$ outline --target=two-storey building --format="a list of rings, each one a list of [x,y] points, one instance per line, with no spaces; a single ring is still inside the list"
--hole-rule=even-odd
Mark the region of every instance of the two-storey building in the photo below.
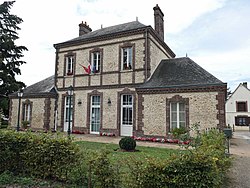
[[[247,86],[247,82],[242,82],[244,83],[240,83],[239,85],[232,94],[226,102],[226,124],[230,126],[236,125],[239,126],[246,126],[250,125],[250,91]]]
[[[70,130],[77,130],[92,134],[98,134],[102,132],[112,133],[122,136],[157,136],[166,136],[174,127],[189,127],[193,124],[200,122],[202,128],[213,127],[225,127],[225,106],[226,84],[222,82],[206,71],[188,57],[176,58],[174,53],[164,41],[164,15],[157,4],[153,9],[154,13],[155,27],[147,26],[137,21],[130,22],[93,31],[86,23],[79,23],[79,36],[71,40],[53,45],[56,50],[55,75],[55,86],[57,94],[55,109],[55,123],[44,126],[54,129],[67,131],[70,120]],[[66,90],[72,85],[74,93],[71,102]],[[15,125],[16,120],[12,119],[10,124]],[[12,101],[17,97],[13,94]],[[31,127],[35,122],[31,122]]]

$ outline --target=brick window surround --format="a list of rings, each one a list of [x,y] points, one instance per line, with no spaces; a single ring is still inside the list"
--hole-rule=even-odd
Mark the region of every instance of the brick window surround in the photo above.
[[[90,125],[91,121],[90,121],[91,105],[91,97],[94,96],[100,96],[100,130],[99,128],[100,132],[101,132],[103,125],[103,93],[101,92],[96,91],[98,90],[93,90],[93,91],[87,94],[87,116],[86,121],[87,133],[90,133]]]
[[[170,125],[171,125],[170,118],[171,114],[170,109],[170,104],[174,102],[177,103],[183,103],[185,104],[186,120],[186,126],[188,129],[189,125],[189,99],[187,98],[183,98],[179,95],[176,95],[171,98],[167,98],[166,101],[166,133],[167,135],[170,131],[171,130]]]
[[[25,116],[25,111],[28,105],[30,105],[29,116],[29,121],[31,126],[32,116],[32,114],[33,102],[32,102],[28,99],[27,99],[23,102],[22,103],[22,121],[26,121]]]
[[[131,69],[127,69],[128,70],[134,70],[135,68],[135,44],[133,43],[128,42],[124,43],[125,44],[119,46],[119,70],[121,71],[125,71],[126,69],[123,69],[123,59],[122,61],[123,53],[123,49],[128,48],[132,48],[132,65]]]
[[[136,92],[131,90],[127,88],[123,89],[122,91],[118,92],[117,101],[117,128],[119,132],[119,136],[121,133],[121,96],[124,95],[132,95],[133,99],[133,121],[132,119],[133,123],[132,122],[133,126],[133,135],[135,135],[136,127]]]
[[[93,54],[95,53],[99,53],[100,57],[99,62],[100,63],[98,67],[99,70],[98,70],[93,73],[102,73],[103,71],[103,49],[101,48],[93,48],[93,49],[89,51],[89,64],[90,62],[92,68],[93,64]]]
[[[65,54],[64,57],[64,76],[71,76],[75,74],[76,62],[76,53],[68,52],[70,53]],[[72,67],[72,69],[69,73],[68,68],[68,59],[71,58],[71,56],[73,61],[72,64],[73,62]]]

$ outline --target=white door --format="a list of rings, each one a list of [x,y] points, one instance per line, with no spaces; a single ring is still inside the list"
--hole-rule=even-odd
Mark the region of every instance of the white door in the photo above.
[[[91,99],[91,105],[90,122],[90,133],[95,134],[99,134],[100,126],[100,117],[101,119],[100,114],[100,96],[92,96]]]
[[[68,96],[66,97],[65,98],[65,103],[64,116],[65,114],[64,119],[64,132],[67,132],[68,131],[69,123],[69,109],[70,111],[70,129],[72,133],[72,121],[73,109],[72,96],[71,99],[71,110],[70,107],[70,97]]]
[[[133,96],[131,95],[122,95],[121,100],[121,136],[132,136],[133,128]]]

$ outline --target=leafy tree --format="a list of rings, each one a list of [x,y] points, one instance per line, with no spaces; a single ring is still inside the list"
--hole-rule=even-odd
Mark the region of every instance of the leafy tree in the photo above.
[[[21,88],[25,87],[24,83],[16,80],[15,76],[21,74],[20,65],[21,65],[27,62],[20,60],[21,57],[23,57],[23,51],[25,51],[28,49],[24,46],[17,46],[15,43],[16,40],[19,39],[17,31],[20,30],[19,24],[23,22],[23,20],[17,16],[10,13],[10,9],[13,5],[15,1],[7,1],[0,5],[0,108],[3,108],[6,115],[7,108],[6,110],[6,102],[8,94],[12,93],[19,90]]]

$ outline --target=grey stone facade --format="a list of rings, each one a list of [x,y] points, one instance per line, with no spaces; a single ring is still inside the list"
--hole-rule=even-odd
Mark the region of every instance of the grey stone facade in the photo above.
[[[146,26],[137,21],[104,28],[94,31],[88,26],[87,31],[82,32],[81,28],[79,37],[54,45],[56,50],[55,73],[54,92],[53,96],[33,97],[27,95],[22,99],[22,103],[28,100],[33,103],[31,128],[42,129],[54,129],[62,131],[67,130],[68,124],[67,120],[69,104],[67,102],[67,90],[71,85],[74,89],[72,104],[72,131],[82,131],[89,134],[95,134],[104,132],[122,136],[126,135],[167,137],[171,129],[171,103],[183,103],[185,107],[185,124],[186,128],[195,123],[200,122],[201,128],[214,127],[222,128],[225,124],[225,113],[224,106],[225,102],[226,84],[222,82],[203,69],[189,58],[175,58],[175,54],[164,41],[163,16],[164,16],[158,4],[154,9],[156,23],[155,30],[150,26]],[[14,94],[11,99],[11,124],[15,125],[17,118],[17,98]],[[98,72],[87,73],[83,67],[87,68],[92,62],[94,53],[99,54],[98,58],[99,66]],[[125,69],[123,64],[124,58],[124,49],[130,49],[130,67]],[[97,116],[98,131],[93,131],[94,120]],[[93,100],[96,95],[99,101],[96,105]],[[124,102],[125,97],[130,97],[131,102]],[[125,126],[125,121],[129,121],[129,126]],[[72,64],[68,63],[71,57]],[[85,27],[81,22],[80,27]],[[39,114],[44,118],[39,119]]]

